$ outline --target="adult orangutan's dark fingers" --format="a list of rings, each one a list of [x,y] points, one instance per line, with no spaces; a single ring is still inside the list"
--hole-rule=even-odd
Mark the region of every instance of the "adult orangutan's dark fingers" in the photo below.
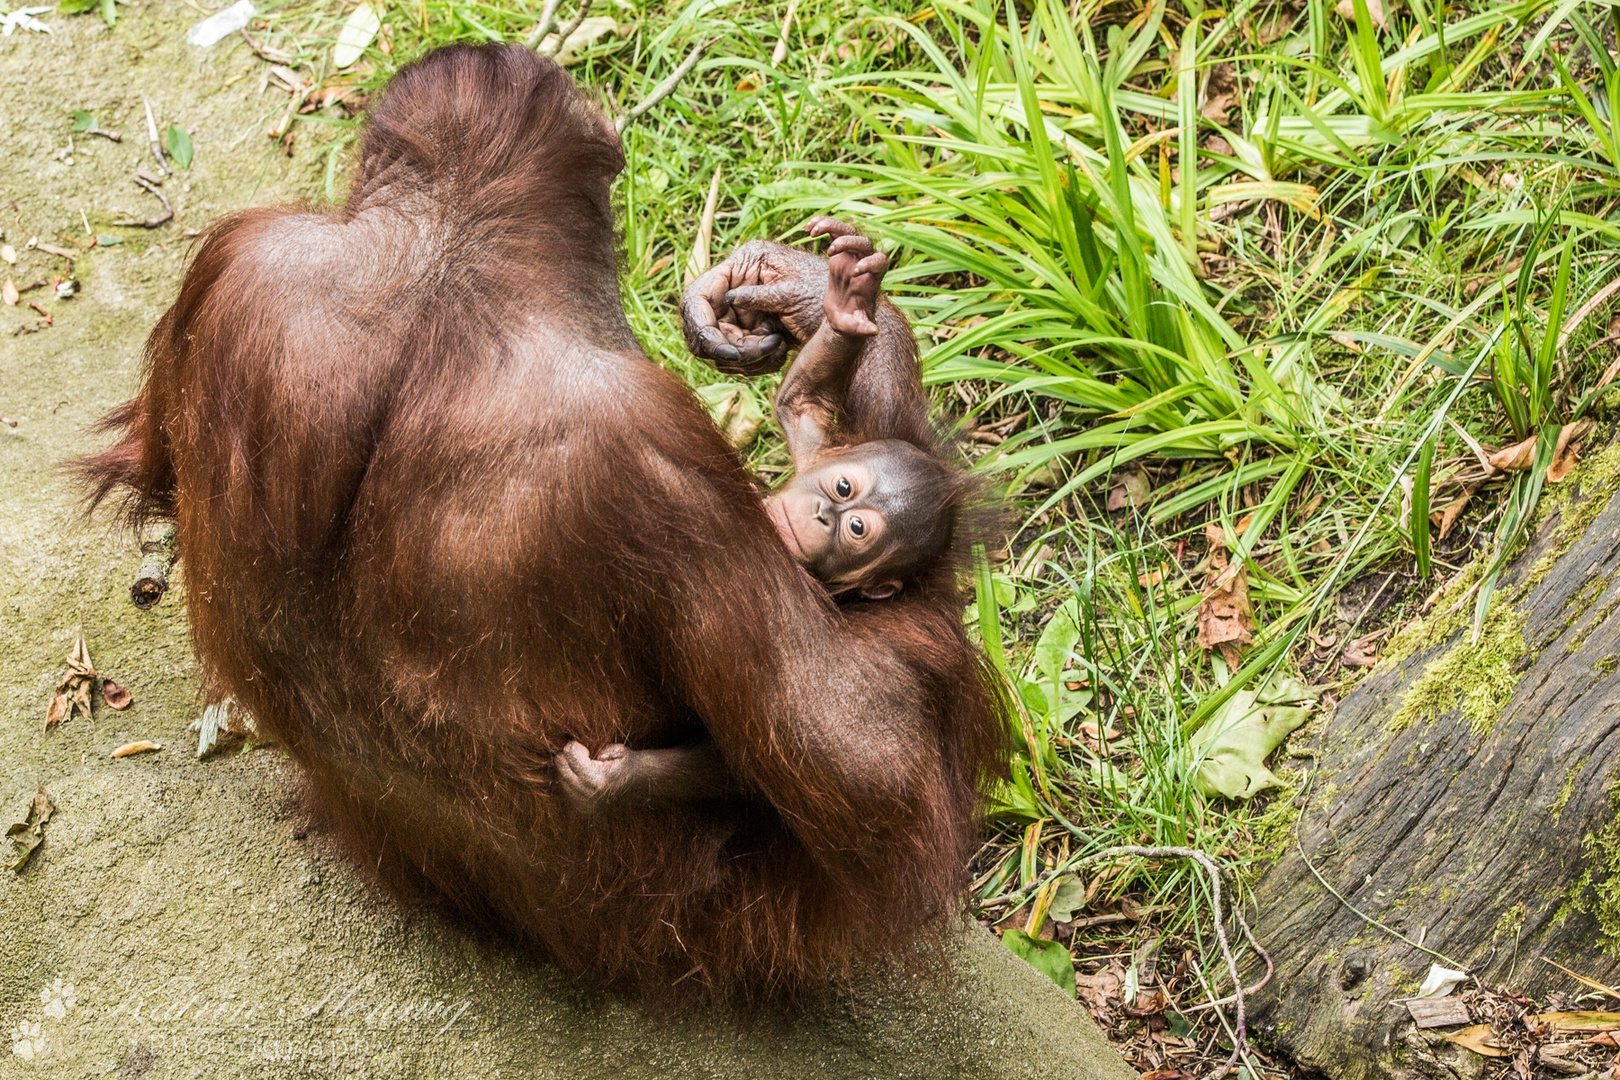
[[[770,314],[781,314],[795,309],[805,303],[806,290],[804,281],[793,279],[766,284],[737,286],[725,293],[722,301],[724,305],[740,311],[755,311]],[[824,287],[813,292],[818,296]]]
[[[723,365],[736,362],[741,355],[738,347],[728,341],[719,326],[699,327],[694,335],[688,338],[689,349],[698,357],[712,361],[718,367],[724,369]]]
[[[774,360],[776,362],[765,368],[766,371],[774,370],[779,366],[786,353],[786,339],[779,333],[768,333],[750,339],[738,347],[742,361],[754,366]]]

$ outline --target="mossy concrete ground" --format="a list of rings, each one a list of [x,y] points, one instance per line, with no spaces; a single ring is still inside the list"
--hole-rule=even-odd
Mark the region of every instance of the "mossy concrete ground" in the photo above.
[[[127,238],[74,260],[82,294],[57,302],[45,288],[25,294],[51,311],[54,326],[16,337],[44,320],[26,306],[0,306],[0,414],[18,422],[0,429],[0,808],[14,821],[41,783],[58,805],[42,846],[24,873],[0,872],[0,1053],[0,1077],[500,1077],[1073,1077],[1128,1080],[1132,1075],[1073,1001],[979,930],[964,937],[952,981],[880,978],[793,1021],[707,1011],[659,1021],[625,1002],[586,994],[544,963],[426,910],[402,908],[376,892],[302,813],[296,770],[273,747],[197,762],[187,728],[201,700],[178,595],[142,614],[126,598],[137,550],[105,521],[85,523],[59,463],[96,445],[88,425],[135,388],[143,339],[176,289],[186,250],[185,232],[232,208],[313,191],[321,172],[311,147],[281,156],[260,132],[287,98],[258,90],[259,62],[229,42],[203,53],[182,44],[194,5],[136,0],[111,31],[94,16],[44,16],[56,33],[0,37],[0,226],[19,261],[0,270],[22,286],[64,271],[63,259],[26,247],[30,236],[63,247],[93,231]],[[160,120],[194,128],[195,165],[165,184],[179,220],[151,233],[111,226],[116,217],[150,217],[158,205],[129,180],[145,150],[143,96]],[[133,691],[135,706],[42,732],[44,709],[81,623],[97,667]],[[91,109],[124,143],[69,135],[68,110]],[[163,751],[114,760],[109,751],[137,738],[162,742]]]

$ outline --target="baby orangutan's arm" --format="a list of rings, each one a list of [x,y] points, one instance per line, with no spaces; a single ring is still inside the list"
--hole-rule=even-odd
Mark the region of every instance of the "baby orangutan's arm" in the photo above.
[[[878,299],[888,259],[846,223],[820,217],[811,223],[810,235],[833,235],[828,254],[828,285],[824,300],[825,317],[786,374],[776,397],[775,409],[796,470],[804,471],[830,442],[833,426],[846,420],[851,385],[869,342],[878,335]]]

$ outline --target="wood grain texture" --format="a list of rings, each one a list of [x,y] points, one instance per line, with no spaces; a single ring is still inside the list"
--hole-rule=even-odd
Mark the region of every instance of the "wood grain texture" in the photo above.
[[[1508,671],[1506,705],[1487,730],[1457,707],[1403,728],[1391,723],[1408,690],[1428,666],[1468,639],[1465,627],[1396,664],[1382,664],[1344,699],[1318,740],[1320,772],[1299,823],[1298,839],[1323,877],[1359,910],[1477,973],[1488,984],[1507,982],[1535,994],[1579,987],[1540,958],[1547,957],[1609,984],[1620,981],[1620,959],[1611,941],[1605,950],[1596,917],[1569,903],[1572,897],[1595,910],[1594,890],[1574,888],[1590,865],[1581,841],[1614,824],[1609,791],[1620,765],[1620,614],[1620,500],[1613,500],[1615,453],[1570,480],[1528,548],[1506,573],[1498,602],[1510,603],[1526,648]],[[1272,952],[1278,976],[1254,1004],[1255,1032],[1306,1069],[1336,1078],[1473,1076],[1481,1059],[1415,1028],[1402,1000],[1415,992],[1433,957],[1369,925],[1322,887],[1295,846],[1269,870],[1257,887],[1260,939]],[[1459,690],[1477,689],[1464,675]]]

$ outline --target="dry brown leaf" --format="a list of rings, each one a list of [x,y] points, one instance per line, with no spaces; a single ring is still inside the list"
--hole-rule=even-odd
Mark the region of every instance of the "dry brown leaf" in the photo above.
[[[1588,1044],[1613,1048],[1620,1048],[1620,1041],[1614,1032],[1602,1032],[1586,1040]]]
[[[1335,332],[1330,335],[1331,339],[1354,353],[1360,354],[1364,351],[1361,346],[1352,336],[1347,333],[1341,332]]]
[[[110,756],[114,758],[121,758],[144,752],[163,750],[162,744],[145,740],[127,743],[112,751]]]
[[[1142,1074],[1141,1080],[1180,1080],[1182,1073],[1174,1069],[1157,1069]]]
[[[1162,582],[1167,571],[1167,566],[1162,563],[1157,569],[1149,573],[1138,575],[1139,585],[1144,588],[1156,587]]]
[[[70,696],[65,692],[58,692],[51,700],[48,706],[47,713],[44,724],[44,730],[48,731],[66,719],[69,713],[70,705]]]
[[[1110,512],[1121,510],[1127,507],[1140,508],[1145,506],[1151,493],[1151,486],[1147,474],[1139,469],[1132,469],[1118,476],[1107,500],[1107,508]]]
[[[1454,1032],[1438,1032],[1443,1038],[1483,1056],[1490,1057],[1509,1057],[1509,1051],[1503,1049],[1495,1044],[1493,1028],[1488,1024],[1477,1024],[1466,1027]]]
[[[1553,483],[1561,482],[1574,468],[1578,462],[1579,443],[1591,429],[1593,423],[1588,420],[1581,420],[1570,424],[1562,425],[1555,446],[1553,460],[1547,469],[1546,480]]]
[[[1381,0],[1366,0],[1367,8],[1373,23],[1378,30],[1384,30],[1387,25],[1387,21]],[[1353,22],[1355,17],[1353,0],[1340,0],[1335,8],[1336,12],[1344,18]]]
[[[130,692],[112,679],[104,679],[102,685],[103,697],[107,705],[116,711],[121,711],[128,708],[134,702]]]
[[[1369,668],[1375,666],[1378,661],[1377,641],[1384,633],[1380,631],[1354,640],[1347,645],[1342,656],[1342,662],[1346,667]]]
[[[1252,642],[1254,625],[1246,580],[1241,563],[1229,567],[1224,551],[1216,550],[1211,553],[1210,571],[1197,614],[1198,646],[1205,650],[1218,648],[1229,667],[1235,668],[1240,660],[1242,646]]]
[[[1491,468],[1501,471],[1522,471],[1529,468],[1534,460],[1538,436],[1532,435],[1519,443],[1503,448],[1487,456],[1487,463]]]
[[[1093,1014],[1104,1013],[1119,1002],[1119,993],[1124,981],[1123,974],[1112,967],[1091,975],[1076,975],[1077,998]]]
[[[56,807],[43,786],[39,785],[23,821],[10,825],[5,836],[14,843],[13,859],[9,866],[12,871],[19,872],[26,866],[42,842],[44,830]]]
[[[1478,483],[1466,485],[1459,496],[1453,502],[1430,514],[1430,521],[1439,527],[1438,539],[1444,540],[1468,505],[1473,495],[1480,488]]]
[[[18,304],[20,297],[20,292],[12,279],[7,278],[2,286],[0,286],[0,296],[2,296],[6,305],[10,306],[14,306]]]
[[[1233,66],[1229,64],[1220,64],[1211,68],[1205,90],[1205,100],[1200,112],[1201,116],[1217,123],[1224,123],[1228,111],[1236,104],[1238,86]]]

